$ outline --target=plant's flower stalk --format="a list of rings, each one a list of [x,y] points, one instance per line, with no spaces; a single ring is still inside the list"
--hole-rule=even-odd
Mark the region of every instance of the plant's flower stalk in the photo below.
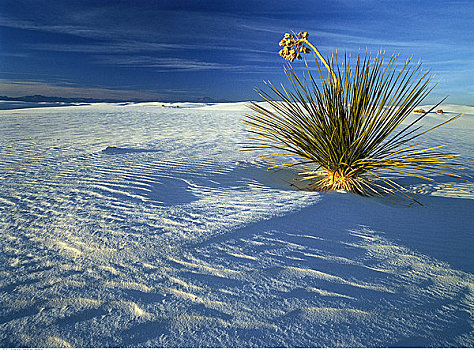
[[[302,59],[300,52],[305,53],[309,53],[310,49],[303,44],[305,44],[311,47],[330,73],[335,84],[338,85],[338,81],[337,77],[335,73],[327,62],[314,45],[309,42],[308,39],[309,34],[306,32],[300,32],[296,35],[293,31],[293,35],[286,32],[281,42],[280,40],[279,46],[284,47],[279,52],[280,56],[281,56],[286,60],[290,60],[292,63],[296,57],[297,61]]]

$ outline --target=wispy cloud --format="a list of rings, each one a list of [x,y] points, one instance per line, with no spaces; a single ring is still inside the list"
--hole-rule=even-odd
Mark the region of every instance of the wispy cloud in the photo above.
[[[431,66],[433,65],[437,65],[448,66],[450,70],[453,70],[468,66],[473,67],[474,69],[474,61],[469,57],[457,57],[459,58],[443,59],[433,59],[425,60],[424,63]]]
[[[0,15],[0,26],[12,28],[61,34],[65,34],[85,38],[102,40],[107,39],[143,37],[146,33],[140,30],[136,31],[132,30],[129,28],[124,29],[119,26],[102,26],[99,24],[82,24],[70,23],[65,19],[58,18],[53,24],[41,22],[40,20],[36,21],[5,17]]]
[[[201,61],[203,60],[189,59],[176,57],[172,58],[166,58],[151,56],[121,55],[109,55],[100,56],[96,56],[96,64],[113,65],[128,67],[153,68],[159,72],[182,71],[202,71],[219,70],[231,72],[243,72],[255,67],[244,65],[237,65],[224,63]]]
[[[46,82],[25,80],[16,80],[0,79],[0,91],[5,95],[16,97],[28,95],[38,95],[85,98],[101,98],[125,100],[132,99],[154,99],[156,100],[165,99],[173,95],[173,92],[166,91],[160,92],[106,88],[102,87],[90,88],[79,87],[74,84],[70,86],[57,85]]]
[[[64,52],[69,52],[113,54],[120,53],[136,53],[150,51],[157,51],[176,50],[182,48],[180,45],[174,44],[141,42],[136,41],[134,42],[103,42],[99,44],[61,44],[41,43],[24,45],[28,48],[36,50]]]
[[[339,44],[354,44],[372,46],[384,46],[407,47],[415,47],[420,45],[423,41],[413,40],[396,40],[380,39],[376,37],[367,35],[367,33],[355,35],[346,33],[350,33],[361,32],[355,28],[351,28],[351,26],[347,24],[343,26],[331,23],[332,31],[318,29],[307,25],[303,22],[299,28],[289,28],[284,26],[271,23],[262,24],[257,22],[243,23],[240,27],[257,32],[268,32],[282,35],[291,30],[301,30],[308,31],[315,42],[322,39],[326,42],[332,41]],[[339,27],[338,31],[343,31],[342,33],[334,31]]]
[[[202,44],[200,43],[192,44],[139,41],[122,41],[120,42],[108,41],[91,44],[78,44],[38,43],[25,45],[26,48],[45,51],[70,52],[113,54],[120,53],[162,52],[167,51],[200,50],[200,51],[207,50],[212,51],[238,52],[242,51],[242,47],[233,45],[219,44]],[[274,54],[274,51],[268,50],[262,50],[254,48],[245,48],[245,52]]]
[[[18,29],[41,31],[58,33],[69,34],[78,36],[93,37],[102,37],[102,32],[88,28],[79,26],[69,25],[59,25],[41,24],[26,20],[22,20],[9,18],[2,16],[0,16],[0,26]]]
[[[3,52],[0,54],[4,57],[22,58],[26,58],[30,56],[30,54],[26,53],[15,53],[7,52]]]

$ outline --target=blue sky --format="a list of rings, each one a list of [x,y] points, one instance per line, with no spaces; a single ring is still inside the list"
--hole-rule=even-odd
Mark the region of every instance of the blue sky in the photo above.
[[[323,54],[366,51],[374,53],[383,49],[388,55],[398,51],[402,60],[412,56],[441,80],[426,102],[433,102],[449,94],[449,103],[474,105],[474,1],[356,0],[273,1],[243,0],[227,1],[135,0],[131,1],[45,0],[0,0],[0,95],[17,96],[36,94],[51,96],[127,99],[193,101],[207,96],[213,99],[240,101],[258,98],[253,89],[262,87],[264,79],[276,83],[284,82],[283,66],[285,62],[278,56],[278,43],[284,33],[291,29],[309,31],[311,40]],[[302,62],[295,62],[295,66],[302,67]]]

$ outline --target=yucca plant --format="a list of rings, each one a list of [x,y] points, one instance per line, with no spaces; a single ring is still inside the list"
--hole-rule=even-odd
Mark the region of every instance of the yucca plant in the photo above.
[[[297,34],[286,34],[280,43],[283,48],[279,54],[288,60],[301,59],[301,53],[310,53],[310,48],[314,51],[319,83],[306,63],[306,75],[301,79],[290,64],[284,69],[292,88],[278,89],[270,83],[266,83],[270,91],[257,91],[268,104],[251,103],[250,107],[256,114],[246,114],[244,121],[250,133],[249,140],[244,146],[244,150],[270,150],[260,158],[291,158],[290,162],[271,167],[291,166],[310,163],[311,170],[302,172],[302,180],[310,180],[308,189],[319,191],[343,190],[366,196],[385,194],[403,194],[413,199],[408,189],[396,182],[390,174],[415,177],[435,182],[432,175],[445,175],[461,179],[456,170],[461,168],[459,154],[439,151],[444,145],[433,147],[423,147],[419,137],[461,116],[461,114],[427,130],[423,130],[420,123],[438,104],[412,121],[402,124],[433,88],[431,75],[422,71],[421,64],[412,64],[410,59],[397,68],[397,56],[393,55],[385,63],[383,53],[377,54],[373,59],[367,52],[363,58],[359,53],[354,64],[346,54],[340,66],[336,55],[330,60],[326,60],[308,40],[308,32]],[[328,73],[326,77],[318,60],[322,62]]]

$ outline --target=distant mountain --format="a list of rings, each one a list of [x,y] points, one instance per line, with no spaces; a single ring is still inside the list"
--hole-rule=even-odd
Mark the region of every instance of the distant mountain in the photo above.
[[[53,102],[76,103],[99,103],[103,102],[110,103],[133,102],[155,102],[157,101],[132,99],[126,101],[122,100],[112,99],[76,98],[52,96],[34,95],[29,96],[13,97],[4,96],[0,96],[0,100],[9,101],[39,102]],[[237,101],[223,100],[217,100],[210,97],[205,96],[205,97],[196,98],[192,98],[184,100],[177,100],[173,101],[161,100],[158,102],[195,102],[204,103],[235,102]]]
[[[72,98],[52,96],[34,95],[29,96],[13,97],[4,96],[0,96],[0,100],[9,101],[13,101],[36,102],[54,102],[77,103],[94,103],[105,102],[114,103],[125,102],[121,100],[109,99],[104,99],[82,98]],[[127,101],[130,102],[140,102],[138,101]]]
[[[233,102],[235,101],[223,100],[217,100],[207,96],[204,97],[197,98],[195,99],[191,99],[193,100],[189,102],[206,103],[222,103],[229,102]]]

